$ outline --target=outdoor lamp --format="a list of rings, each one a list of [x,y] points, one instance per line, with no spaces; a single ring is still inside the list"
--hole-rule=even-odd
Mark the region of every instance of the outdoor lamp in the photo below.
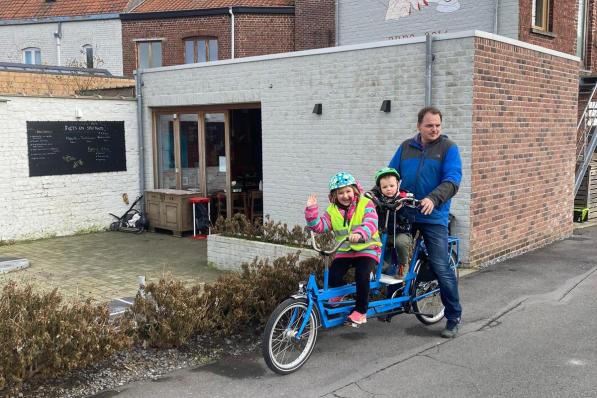
[[[312,112],[315,114],[320,115],[322,114],[322,104],[320,103],[316,103],[314,107]]]
[[[385,113],[391,112],[391,100],[383,100],[382,103],[380,110],[380,111],[387,112]]]

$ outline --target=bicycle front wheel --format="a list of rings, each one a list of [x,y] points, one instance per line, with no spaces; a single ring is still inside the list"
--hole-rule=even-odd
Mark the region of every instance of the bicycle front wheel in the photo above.
[[[436,291],[428,296],[412,303],[415,315],[419,321],[426,325],[431,325],[440,321],[444,316],[444,306],[441,300],[439,289],[439,285],[437,280],[427,281],[420,281],[416,280],[414,286],[414,294],[415,298],[430,292]]]
[[[288,374],[297,370],[308,360],[316,343],[319,321],[314,309],[307,313],[308,305],[306,299],[300,299],[290,298],[281,303],[274,311],[267,322],[262,339],[262,353],[266,363],[271,370],[282,375]],[[299,329],[306,318],[308,317],[306,325],[300,337],[296,337]]]

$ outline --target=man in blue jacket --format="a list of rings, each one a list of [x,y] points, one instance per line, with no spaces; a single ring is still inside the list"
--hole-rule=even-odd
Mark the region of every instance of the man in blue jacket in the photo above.
[[[442,115],[439,109],[431,106],[419,110],[417,126],[418,132],[414,137],[403,142],[398,148],[388,166],[397,169],[402,177],[401,188],[412,192],[421,202],[421,211],[416,213],[413,228],[422,233],[428,251],[430,264],[438,279],[441,298],[445,308],[446,326],[441,334],[445,339],[457,336],[461,315],[461,310],[458,291],[458,283],[454,271],[449,268],[448,239],[448,223],[451,198],[457,193],[462,178],[462,166],[459,151],[456,144],[441,134]]]

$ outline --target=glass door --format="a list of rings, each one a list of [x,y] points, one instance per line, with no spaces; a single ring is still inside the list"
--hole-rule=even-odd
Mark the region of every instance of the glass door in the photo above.
[[[229,197],[228,192],[229,180],[228,176],[229,164],[227,153],[226,123],[227,113],[214,113],[203,113],[204,124],[205,176],[205,185],[206,191],[209,196],[214,198],[215,206],[214,212],[216,217],[229,215]]]
[[[200,191],[200,173],[201,167],[199,149],[199,138],[198,123],[199,119],[197,114],[181,114],[179,120],[180,151],[181,189],[185,190]]]
[[[156,125],[157,151],[157,170],[158,188],[167,189],[177,189],[177,184],[175,146],[175,114],[157,115]]]

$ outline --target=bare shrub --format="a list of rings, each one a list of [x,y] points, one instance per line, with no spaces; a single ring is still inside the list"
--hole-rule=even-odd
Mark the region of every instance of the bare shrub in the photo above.
[[[0,391],[8,385],[18,386],[24,381],[37,375],[54,377],[63,372],[82,367],[108,357],[117,351],[130,347],[132,343],[132,330],[129,322],[125,321],[117,325],[110,321],[108,305],[97,305],[88,300],[83,302],[63,303],[62,297],[55,289],[49,292],[36,292],[31,285],[18,286],[15,282],[9,282],[3,289],[0,298]]]

